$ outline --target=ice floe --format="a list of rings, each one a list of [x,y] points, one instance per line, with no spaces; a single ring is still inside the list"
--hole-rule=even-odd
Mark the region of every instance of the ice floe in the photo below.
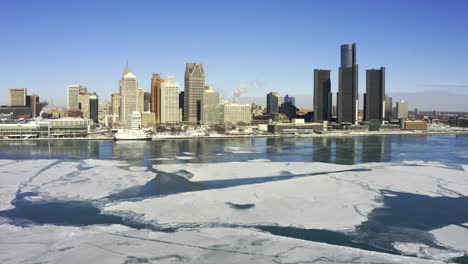
[[[450,247],[454,249],[463,251],[468,253],[468,223],[458,225],[451,225],[438,229],[430,231],[435,237],[438,242],[442,244]]]
[[[5,165],[0,168],[0,187],[1,209],[7,209],[12,207],[9,204],[15,197],[17,193],[33,193],[35,197],[34,200],[42,199],[36,197],[42,197],[43,199],[66,200],[76,199],[83,200],[87,200],[98,199],[127,188],[144,184],[155,177],[154,173],[150,171],[138,171],[127,170],[120,166],[128,165],[124,162],[88,160],[80,161],[36,160],[26,160]]]
[[[188,223],[211,224],[223,223],[249,225],[262,224],[272,224],[310,228],[336,230],[352,230],[358,225],[367,220],[368,214],[374,209],[382,206],[383,190],[424,195],[433,197],[444,196],[457,197],[461,195],[468,195],[468,178],[463,171],[446,168],[440,164],[425,163],[421,166],[413,166],[409,163],[372,163],[361,165],[339,165],[323,163],[247,162],[231,162],[233,163],[155,165],[156,170],[176,175],[178,171],[190,172],[193,176],[186,184],[186,191],[167,196],[150,198],[140,201],[126,201],[106,206],[106,211],[132,211],[144,215],[145,220],[171,225]],[[234,210],[225,204],[229,202],[239,204],[253,204],[256,206],[248,210]],[[191,189],[190,184],[202,183],[207,189],[199,188]]]
[[[440,263],[426,260],[367,251],[356,249],[275,236],[253,230],[224,228],[203,228],[196,230],[181,231],[174,233],[165,233],[146,230],[137,230],[117,225],[106,226],[74,227],[53,226],[49,225],[40,226],[18,227],[7,224],[0,224],[0,262],[4,264],[21,263],[98,263],[102,264],[113,263],[270,263],[404,263],[422,264],[427,263]]]
[[[199,230],[181,231],[171,234],[145,230],[136,230],[121,226],[63,227],[45,226],[16,227],[0,221],[0,263],[70,262],[74,261],[106,263],[100,258],[108,255],[108,263],[137,261],[176,262],[220,262],[219,254],[228,261],[267,263],[321,262],[330,259],[342,263],[354,257],[357,263],[377,261],[388,263],[418,263],[414,259],[369,252],[285,238],[280,238],[253,230],[214,227],[267,225],[339,231],[355,231],[356,227],[369,220],[370,213],[384,206],[385,199],[396,198],[401,193],[453,198],[468,196],[468,165],[454,167],[436,162],[410,161],[395,163],[370,163],[354,165],[341,165],[312,162],[276,162],[258,159],[250,162],[207,163],[203,164],[187,163],[155,165],[152,172],[146,167],[132,166],[123,161],[107,160],[66,161],[62,160],[0,160],[0,210],[11,209],[13,200],[22,194],[31,194],[30,202],[56,201],[102,201],[98,206],[107,214],[114,214],[163,227],[197,227]],[[437,242],[450,248],[446,250],[416,243],[397,242],[392,246],[404,253],[443,261],[468,251],[468,231],[467,224],[445,226],[431,231]],[[126,191],[142,195],[129,200],[121,199],[113,200],[107,197]],[[27,255],[11,249],[15,240],[26,248]],[[151,189],[166,187],[177,187],[172,191],[152,194]],[[179,159],[196,159],[191,155],[175,157]],[[251,253],[240,253],[231,258],[232,251],[246,251]],[[253,244],[263,246],[257,250],[250,249]],[[188,251],[173,249],[179,247],[189,247]],[[211,247],[222,249],[222,253],[216,252]],[[129,241],[137,240],[141,248]],[[334,254],[330,250],[339,250],[341,254]],[[198,247],[178,244],[189,243]],[[27,244],[28,234],[32,242]],[[261,240],[251,241],[256,236]],[[12,237],[11,242],[4,242]]]

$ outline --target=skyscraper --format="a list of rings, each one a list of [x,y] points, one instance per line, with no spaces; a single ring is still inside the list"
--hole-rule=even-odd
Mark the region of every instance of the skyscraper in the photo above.
[[[98,117],[99,109],[99,105],[98,98],[96,94],[93,94],[89,96],[89,118],[93,120],[94,124],[99,124]]]
[[[185,95],[184,91],[180,91],[179,96],[179,107],[181,115],[180,120],[181,121],[183,120],[184,114],[184,105]]]
[[[131,113],[135,111],[139,111],[138,100],[139,102],[138,95],[138,86],[139,88],[138,82],[135,76],[131,71],[127,64],[122,74],[122,78],[121,78],[119,87],[120,101],[120,112],[119,117],[121,122],[126,122],[128,117]]]
[[[160,123],[176,123],[180,121],[179,96],[179,83],[176,81],[174,76],[168,76],[164,81],[160,90],[161,107],[160,110]]]
[[[69,110],[74,109],[72,110],[79,109],[79,95],[80,87],[82,86],[76,85],[69,85],[67,89],[67,107]]]
[[[119,120],[120,112],[120,104],[121,100],[120,97],[120,93],[118,92],[111,94],[111,112],[110,114],[116,119],[114,120]]]
[[[295,101],[295,97],[294,97],[287,95],[284,97],[284,101],[282,102],[287,103],[289,103],[294,106],[296,106]]]
[[[358,66],[356,63],[356,44],[346,44],[341,46],[341,66],[339,69],[339,93],[337,99],[338,118],[338,122],[344,124],[356,124],[358,113]]]
[[[184,87],[184,121],[191,123],[196,123],[200,121],[199,119],[200,115],[199,110],[202,95],[204,90],[205,82],[205,75],[203,65],[199,63],[187,63],[185,68]]]
[[[219,93],[214,91],[210,88],[204,90],[202,97],[201,104],[202,108],[201,115],[201,123],[205,125],[219,124],[220,122],[220,97]]]
[[[30,107],[31,109],[31,117],[35,118],[37,115],[37,105],[39,102],[39,96],[35,94],[31,94],[33,95],[27,95],[26,98],[26,106]]]
[[[381,67],[380,69],[371,69],[366,71],[366,89],[364,109],[365,115],[365,121],[375,120],[384,121],[385,109],[385,68]]]
[[[137,90],[137,108],[139,112],[144,112],[144,93],[145,93],[142,87],[139,87]]]
[[[143,108],[144,112],[151,112],[151,95],[153,95],[149,92],[144,92],[144,106]]]
[[[272,92],[268,93],[266,98],[267,102],[267,114],[271,115],[272,114],[278,114],[279,112],[280,100],[281,102],[280,97],[277,92]]]
[[[385,97],[385,119],[389,121],[392,119],[393,115],[393,101],[392,97],[386,96]]]
[[[9,105],[12,106],[26,106],[26,102],[27,90],[26,88],[11,88],[13,89],[9,89]]]
[[[161,123],[161,88],[164,80],[161,78],[160,74],[154,73],[153,74],[151,82],[151,112],[155,113],[155,120],[156,124]]]
[[[406,119],[408,116],[408,103],[402,100],[396,103],[396,114],[398,119]]]
[[[331,89],[330,70],[316,69],[314,71],[314,116],[314,121],[317,122],[329,121],[331,118],[332,96]]]

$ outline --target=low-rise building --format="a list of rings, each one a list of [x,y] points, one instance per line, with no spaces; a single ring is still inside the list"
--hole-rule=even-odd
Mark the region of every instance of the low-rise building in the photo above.
[[[155,113],[151,112],[142,112],[141,115],[141,126],[144,128],[150,128],[155,126]]]
[[[406,130],[427,130],[427,122],[425,121],[408,121],[408,120],[404,122],[404,126],[403,129]]]
[[[242,123],[246,124],[250,124],[252,121],[251,109],[251,105],[249,104],[226,103],[222,103],[224,104],[221,104],[221,109],[220,116],[222,123],[227,124],[234,124],[242,122]]]
[[[315,131],[323,131],[323,124],[321,123],[275,123],[277,124],[272,124],[268,125],[268,131],[269,133],[278,134],[310,134],[314,132]]]
[[[136,111],[133,111],[128,115],[127,120],[127,129],[133,130],[137,130],[141,129],[142,125],[142,116],[140,112]]]

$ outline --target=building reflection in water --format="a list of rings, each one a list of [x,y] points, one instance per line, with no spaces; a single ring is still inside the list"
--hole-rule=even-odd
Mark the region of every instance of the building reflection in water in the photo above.
[[[358,162],[384,162],[391,161],[391,154],[392,142],[399,143],[400,138],[388,136],[368,136],[364,137],[339,137],[335,138],[327,137],[305,138],[247,138],[225,139],[195,139],[152,141],[101,141],[67,140],[4,142],[0,142],[0,159],[62,158],[73,159],[106,159],[127,160],[134,164],[146,165],[172,163],[201,163],[243,161],[258,159],[266,159],[281,162],[305,162],[310,161],[343,164],[354,164]],[[421,148],[426,145],[419,144]],[[181,156],[186,158],[176,159]]]
[[[340,164],[348,164],[348,165],[357,163],[358,157],[358,143],[356,138],[354,137],[343,137],[341,138],[336,138],[334,139],[335,143],[335,163]]]
[[[362,140],[362,162],[366,163],[367,162],[387,162],[391,160],[391,141],[388,137],[382,136],[368,136]]]
[[[316,137],[318,138],[313,138],[312,143],[312,161],[317,162],[321,162],[330,163],[332,158],[332,139],[325,137]]]

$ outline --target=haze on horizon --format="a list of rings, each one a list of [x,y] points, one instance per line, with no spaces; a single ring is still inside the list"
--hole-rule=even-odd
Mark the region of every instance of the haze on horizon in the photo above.
[[[308,1],[304,0],[284,1],[210,1],[202,0],[190,3],[185,1],[123,1],[101,2],[86,0],[73,2],[53,1],[6,1],[0,10],[0,28],[2,32],[0,74],[0,104],[6,104],[8,88],[24,87],[56,106],[64,106],[66,102],[66,86],[72,84],[82,84],[98,94],[101,100],[110,100],[110,94],[118,90],[118,80],[127,60],[145,91],[149,91],[151,75],[155,71],[166,75],[174,75],[183,88],[185,62],[200,62],[204,64],[207,82],[226,99],[231,99],[234,92],[239,86],[248,86],[248,91],[241,96],[241,101],[259,101],[263,104],[266,92],[277,91],[283,95],[288,94],[296,97],[299,107],[312,108],[313,72],[315,68],[331,69],[333,90],[336,94],[341,44],[357,42],[357,62],[359,66],[359,92],[365,92],[365,69],[386,67],[386,93],[398,99],[408,99],[411,108],[417,107],[423,110],[468,111],[468,56],[466,28],[468,24],[468,2],[455,0],[441,1],[432,0],[398,1]]]

